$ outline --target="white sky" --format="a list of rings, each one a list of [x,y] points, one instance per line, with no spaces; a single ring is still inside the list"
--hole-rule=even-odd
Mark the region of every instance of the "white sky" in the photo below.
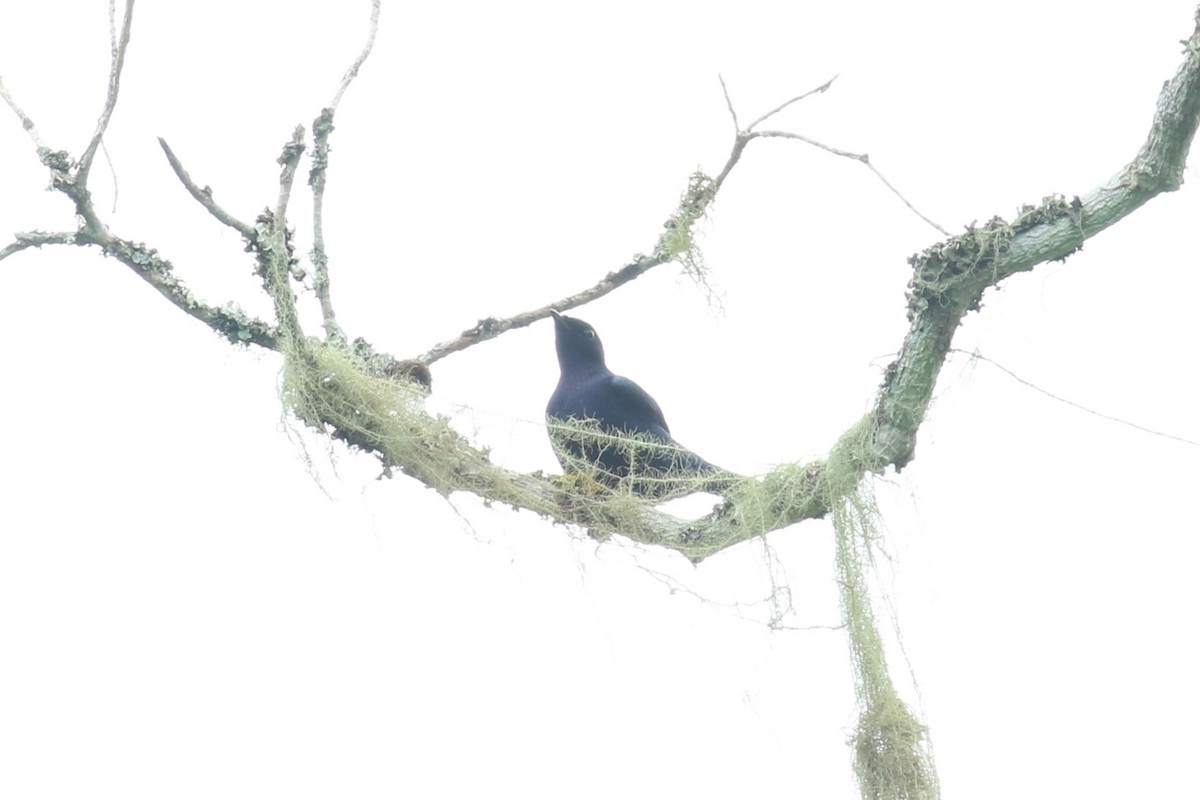
[[[166,303],[120,265],[89,252],[47,249],[3,262],[4,448],[0,469],[0,797],[855,797],[845,739],[855,719],[845,637],[830,629],[769,631],[771,574],[762,543],[746,543],[694,568],[675,555],[605,543],[461,496],[451,505],[409,479],[375,482],[378,465],[304,435],[320,487],[279,410],[275,355],[234,349]],[[715,75],[724,74],[743,121],[839,73],[833,90],[782,115],[776,125],[863,152],[923,211],[953,231],[1053,193],[1082,194],[1132,158],[1192,25],[1193,2],[1148,4],[1032,3],[622,3],[386,4],[377,49],[340,108],[326,204],[335,301],[345,328],[404,358],[491,315],[507,315],[581,289],[652,244],[692,170],[722,165],[732,130]],[[988,365],[956,356],[944,372],[912,465],[879,485],[893,561],[882,580],[896,607],[948,798],[1184,796],[1195,788],[1196,714],[1197,448],[1121,426],[1046,398]],[[669,267],[577,312],[600,329],[612,366],[654,393],[681,442],[741,472],[820,455],[863,412],[903,334],[906,257],[939,238],[858,165],[791,142],[754,142],[723,192],[703,240],[724,313]],[[140,6],[117,113],[106,141],[120,187],[98,160],[92,189],[115,232],[156,246],[204,298],[268,311],[236,238],[211,221],[172,178],[153,137],[161,135],[226,208],[248,220],[274,197],[277,153],[295,124],[311,122],[361,45],[369,3],[213,2]],[[1158,199],[1062,265],[1045,265],[990,292],[956,339],[1051,392],[1148,427],[1200,441],[1195,399],[1197,171],[1184,191]],[[0,13],[0,73],[51,145],[81,152],[102,102],[109,44],[102,2],[8,3]],[[540,417],[558,374],[547,322],[435,364],[435,401],[514,469],[553,468]],[[791,587],[791,628],[837,624],[830,526],[812,521],[770,535],[778,578]],[[0,234],[73,225],[14,117],[0,108]],[[303,199],[292,218],[308,248]]]

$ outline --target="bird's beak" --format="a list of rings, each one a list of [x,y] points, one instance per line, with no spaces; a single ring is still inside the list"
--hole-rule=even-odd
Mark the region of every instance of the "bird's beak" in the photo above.
[[[550,309],[550,313],[554,320],[556,327],[564,325],[565,321],[562,315],[558,311],[554,309]]]

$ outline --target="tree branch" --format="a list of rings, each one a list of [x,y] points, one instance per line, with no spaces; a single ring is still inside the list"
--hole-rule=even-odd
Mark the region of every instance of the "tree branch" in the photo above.
[[[158,141],[174,173],[194,199],[198,202],[218,221],[236,231],[250,244],[256,241],[256,233],[253,227],[230,214],[214,201],[211,187],[206,186],[202,188],[195,183],[171,148],[163,138],[159,136]]]
[[[349,86],[372,51],[378,30],[381,7],[381,0],[372,0],[372,9],[367,40],[361,52],[344,75],[337,91],[330,105],[324,109],[313,122],[314,150],[309,178],[309,185],[313,193],[313,249],[310,255],[315,271],[314,290],[321,308],[324,329],[327,337],[345,340],[345,335],[337,321],[331,298],[328,257],[325,247],[323,228],[324,195],[329,159],[329,138],[334,129],[333,120],[335,112]]]
[[[640,499],[616,493],[593,497],[565,485],[569,480],[507,472],[420,405],[401,399],[411,383],[391,378],[429,376],[422,363],[395,361],[362,346],[314,342],[301,331],[289,280],[294,263],[285,217],[298,163],[304,149],[304,130],[299,126],[281,154],[280,191],[275,207],[258,218],[252,241],[265,287],[275,301],[279,327],[248,317],[233,306],[214,307],[198,302],[173,274],[172,264],[148,247],[111,235],[95,212],[86,187],[88,153],[73,170],[68,155],[39,145],[31,123],[4,91],[5,98],[39,148],[39,157],[51,172],[54,188],[72,199],[83,222],[76,234],[28,232],[0,251],[0,257],[45,244],[94,245],[131,268],[172,303],[231,339],[284,351],[288,355],[292,409],[307,423],[368,452],[441,492],[468,491],[488,500],[525,508],[560,522],[585,526],[598,538],[617,532],[638,541],[672,548],[696,560],[752,537],[829,512],[830,498],[844,497],[864,473],[904,467],[912,459],[916,437],[956,330],[967,313],[979,309],[984,292],[1009,276],[1049,260],[1066,258],[1091,236],[1127,216],[1157,194],[1178,188],[1200,118],[1200,11],[1181,67],[1163,87],[1148,137],[1131,163],[1082,198],[1048,197],[1040,205],[1023,207],[1012,223],[996,218],[910,257],[913,274],[908,299],[909,330],[897,357],[889,366],[871,411],[837,441],[827,460],[781,467],[760,478],[741,481],[728,490],[725,503],[701,520],[683,521],[659,512]],[[689,250],[691,226],[702,217],[753,138],[794,138],[871,166],[866,156],[843,151],[794,135],[752,129],[791,104],[825,88],[827,84],[778,106],[738,133],[722,171],[714,178],[696,174],[650,256],[640,256],[582,292],[505,320],[489,319],[423,355],[425,364],[548,315],[550,308],[568,309],[601,296]],[[94,156],[115,103],[123,56],[129,40],[131,2],[114,53],[108,104],[88,151]],[[354,64],[335,101],[362,62]]]
[[[298,125],[293,132],[292,138],[285,145],[276,162],[282,167],[279,182],[280,188],[275,210],[275,215],[281,222],[286,219],[286,214],[299,160],[305,149],[305,131],[303,125]]]
[[[478,321],[475,326],[462,332],[457,338],[438,344],[415,359],[427,365],[447,356],[511,330],[525,327],[542,319],[549,318],[551,309],[563,311],[583,305],[607,294],[664,262],[661,257],[637,254],[632,261],[619,269],[610,273],[593,286],[547,305],[506,318],[489,317]]]
[[[1050,260],[1063,260],[1081,247],[1084,241],[1132,213],[1159,193],[1177,189],[1182,183],[1184,165],[1200,120],[1200,13],[1198,9],[1193,33],[1186,43],[1185,58],[1174,77],[1163,85],[1148,137],[1133,160],[1103,184],[1080,198],[1047,197],[1039,206],[1025,206],[1011,224],[997,217],[978,229],[973,225],[963,234],[936,245],[908,260],[915,270],[909,293],[910,329],[897,359],[889,367],[874,410],[874,436],[882,463],[902,468],[911,459],[916,435],[957,326],[968,311],[979,309],[984,291],[1009,276]]]
[[[755,120],[746,128],[746,132],[752,132],[761,123],[790,106],[814,94],[823,93],[829,89],[838,76],[835,75],[823,84],[788,100],[767,112]]]
[[[329,106],[330,110],[335,111],[348,87],[357,76],[360,69],[371,53],[378,32],[381,7],[381,0],[372,0],[372,10],[369,25],[368,37],[363,49],[344,75],[332,101]]]
[[[75,232],[63,232],[49,233],[38,231],[31,232],[19,232],[14,235],[17,240],[0,250],[0,260],[31,247],[39,248],[48,244],[58,244],[73,245],[77,244]]]
[[[125,11],[119,40],[113,37],[111,51],[111,61],[106,102],[98,121],[96,131],[80,159],[77,170],[77,179],[80,185],[85,187],[94,158],[116,106],[125,56],[129,45],[134,5],[135,0],[126,0]],[[114,28],[115,16],[115,0],[110,0],[109,7],[110,29]]]
[[[826,151],[832,154],[859,162],[865,166],[894,194],[903,202],[905,206],[922,220],[945,236],[950,236],[949,231],[922,213],[871,163],[869,155],[864,153],[855,153],[831,146],[799,134],[783,131],[767,130],[747,133],[747,139],[758,138],[784,138],[797,140]]]
[[[755,138],[786,137],[803,141],[837,155],[853,159],[865,165],[917,215],[944,235],[950,235],[946,230],[919,212],[870,162],[868,156],[834,148],[799,135],[775,131],[754,132],[754,127],[801,100],[829,89],[837,76],[818,86],[788,100],[758,118],[744,131],[738,130],[726,161],[716,178],[709,178],[701,173],[695,174],[675,213],[664,225],[665,229],[650,256],[637,254],[632,261],[607,275],[593,286],[555,302],[506,318],[489,317],[480,320],[472,327],[463,331],[455,338],[439,343],[415,359],[428,365],[440,359],[507,332],[548,317],[550,309],[565,311],[600,298],[657,266],[676,260],[694,252],[691,227],[706,213],[726,179],[739,162],[748,143]],[[729,112],[737,129],[737,114],[723,78],[718,76]]]
[[[49,151],[48,147],[44,144],[33,121],[16,102],[5,85],[1,76],[0,79],[0,96],[13,111],[21,122],[22,127],[31,138],[39,155],[44,151]]]
[[[175,276],[173,264],[145,245],[111,235],[106,229],[98,237],[85,229],[76,234],[75,243],[100,247],[104,255],[112,257],[126,265],[170,302],[185,313],[200,321],[235,344],[253,344],[272,350],[280,349],[280,335],[277,328],[259,319],[248,315],[232,302],[218,307],[207,304],[197,299],[183,281]]]
[[[872,410],[837,441],[827,461],[779,468],[761,478],[733,486],[724,505],[700,520],[685,522],[643,506],[631,514],[607,513],[601,504],[581,504],[582,511],[561,497],[555,501],[553,484],[537,477],[507,473],[505,478],[543,495],[538,502],[520,504],[563,522],[585,525],[598,536],[617,532],[641,542],[672,548],[696,560],[754,536],[830,512],[828,497],[837,496],[837,484],[893,466],[901,470],[913,457],[917,433],[954,335],[965,314],[979,308],[983,292],[1013,274],[1050,260],[1066,258],[1087,239],[1136,210],[1156,194],[1180,187],[1185,161],[1200,121],[1200,11],[1195,30],[1186,44],[1184,63],[1162,89],[1150,133],[1133,161],[1081,199],[1046,198],[1041,205],[1024,207],[1012,224],[997,218],[910,258],[915,273],[909,295],[909,329],[898,357],[889,366]],[[507,502],[505,495],[465,479],[453,487]],[[741,153],[735,144],[725,175]],[[536,319],[541,310],[524,315]]]
[[[333,123],[334,108],[330,106],[322,110],[319,116],[313,121],[314,150],[309,178],[309,185],[313,194],[313,247],[310,257],[314,267],[314,290],[320,305],[326,337],[346,338],[337,320],[331,298],[328,258],[325,248],[323,228],[324,194],[329,154],[329,137],[334,128]]]
[[[741,129],[737,114],[726,84],[722,76],[718,73],[718,79],[721,86],[726,105],[733,122],[735,136],[741,133]]]
[[[38,231],[16,234],[16,240],[0,251],[0,260],[23,250],[48,244],[64,244],[99,247],[103,253],[125,264],[175,306],[234,343],[253,344],[274,350],[279,348],[279,332],[274,326],[248,315],[233,303],[213,306],[196,299],[184,282],[175,276],[173,264],[145,245],[112,235],[94,208],[87,184],[89,170],[116,106],[124,59],[130,40],[134,0],[128,0],[119,38],[115,26],[115,2],[109,3],[112,56],[106,102],[95,132],[82,158],[73,167],[68,153],[51,149],[43,144],[32,121],[15,102],[1,82],[0,93],[34,141],[40,159],[51,173],[52,187],[72,200],[82,223],[76,232],[43,233]],[[160,141],[177,175],[188,189],[212,212],[219,209],[203,191],[196,188],[164,142]],[[253,242],[254,231],[222,211],[226,219],[213,213]]]

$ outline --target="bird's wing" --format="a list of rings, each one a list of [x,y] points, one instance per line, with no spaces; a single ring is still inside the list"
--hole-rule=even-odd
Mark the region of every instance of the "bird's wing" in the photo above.
[[[662,433],[669,437],[670,432],[662,411],[658,404],[648,393],[632,380],[621,376],[612,376],[611,381],[611,386],[616,396],[621,400],[630,417],[640,416],[644,415],[649,422],[662,428]],[[649,431],[654,433],[658,431]]]

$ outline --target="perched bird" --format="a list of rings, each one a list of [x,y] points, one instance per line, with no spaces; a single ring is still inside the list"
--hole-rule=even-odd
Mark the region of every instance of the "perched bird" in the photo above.
[[[594,328],[589,323],[551,311],[555,325],[557,355],[561,377],[546,409],[552,443],[566,472],[579,472],[579,466],[594,468],[593,478],[612,489],[628,477],[635,492],[655,497],[682,491],[719,491],[731,476],[679,444],[672,437],[659,405],[647,392],[630,379],[613,374],[605,364],[603,346]],[[715,479],[690,481],[690,479],[713,475]]]

